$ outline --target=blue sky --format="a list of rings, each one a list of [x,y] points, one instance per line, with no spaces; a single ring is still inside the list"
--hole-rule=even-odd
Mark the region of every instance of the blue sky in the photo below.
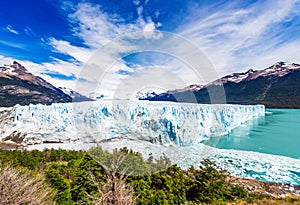
[[[189,41],[195,45],[202,51],[212,64],[218,76],[244,71],[251,68],[261,69],[280,61],[300,63],[300,0],[263,0],[259,1],[249,0],[235,0],[231,1],[219,0],[121,0],[91,0],[75,1],[53,0],[12,0],[10,1],[1,1],[0,12],[0,64],[10,64],[14,59],[25,65],[29,71],[44,78],[54,85],[70,87],[87,95],[112,95],[125,81],[136,80],[135,72],[140,77],[139,81],[144,82],[148,79],[155,81],[160,78],[158,85],[149,85],[165,90],[195,83],[202,83],[204,79],[197,79],[193,73],[188,70],[187,65],[172,56],[156,52],[133,52],[130,48],[136,44],[123,39],[122,43],[118,44],[118,54],[130,51],[109,70],[99,89],[99,81],[94,75],[100,68],[91,68],[86,64],[95,54],[100,49],[119,38],[130,33],[140,32],[148,39],[158,38],[166,32],[180,36],[185,41]],[[172,73],[174,81],[161,77]],[[105,55],[98,58],[106,60],[112,56]],[[178,78],[182,78],[182,84],[178,83]],[[86,84],[78,87],[78,82]],[[151,73],[148,68],[154,68]],[[140,73],[144,69],[146,73]],[[93,84],[94,88],[90,89]]]

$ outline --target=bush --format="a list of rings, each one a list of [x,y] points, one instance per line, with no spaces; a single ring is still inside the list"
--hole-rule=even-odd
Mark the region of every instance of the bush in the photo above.
[[[52,190],[45,185],[44,181],[37,177],[31,176],[29,171],[24,169],[18,168],[14,168],[10,166],[2,166],[0,169],[0,204],[11,205],[21,204],[36,205],[41,205],[45,204],[46,205],[53,204],[53,198],[54,194]]]

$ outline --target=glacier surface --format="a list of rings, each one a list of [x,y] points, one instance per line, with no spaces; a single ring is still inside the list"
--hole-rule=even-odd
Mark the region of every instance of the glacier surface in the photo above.
[[[36,105],[22,106],[17,106],[0,111],[0,117],[1,141],[7,141],[8,140],[21,142],[26,145],[33,144],[39,144],[45,142],[73,142],[100,143],[106,141],[123,139],[140,140],[158,144],[186,146],[196,144],[210,137],[223,135],[245,122],[254,118],[265,115],[265,108],[261,105],[250,106],[234,105],[206,105],[182,103],[135,101],[94,101],[96,102],[64,103],[53,104],[49,106],[40,104]]]

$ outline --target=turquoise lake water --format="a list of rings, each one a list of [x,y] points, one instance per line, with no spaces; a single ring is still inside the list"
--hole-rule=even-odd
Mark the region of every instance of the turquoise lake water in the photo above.
[[[285,156],[300,159],[300,109],[266,109],[266,114],[265,116],[246,123],[243,125],[235,129],[226,136],[218,137],[211,138],[210,140],[203,142],[204,144],[223,149],[231,149],[252,151],[271,154]]]

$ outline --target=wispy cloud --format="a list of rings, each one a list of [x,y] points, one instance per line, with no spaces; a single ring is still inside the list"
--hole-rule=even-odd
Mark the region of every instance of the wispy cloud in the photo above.
[[[35,32],[28,26],[24,29],[25,34],[27,34],[29,36],[36,36]]]
[[[143,7],[141,6],[137,7],[138,18],[133,22],[127,22],[116,14],[110,14],[103,12],[99,5],[94,5],[87,3],[81,3],[77,5],[76,12],[72,13],[69,17],[71,22],[76,22],[80,25],[78,27],[74,27],[74,34],[84,40],[87,46],[96,49],[104,45],[113,39],[126,35],[130,33],[134,33],[144,31],[148,33],[150,32],[154,32],[155,29],[161,25],[159,24],[154,24],[150,17],[144,18],[143,15]]]
[[[299,14],[300,9],[298,0],[291,1],[271,0],[266,1],[258,1],[245,7],[240,7],[237,1],[233,1],[229,4],[218,5],[215,9],[210,8],[210,15],[202,18],[196,15],[192,18],[193,20],[178,29],[181,35],[190,39],[203,49],[221,74],[227,74],[238,69],[242,70],[246,67],[252,67],[261,68],[267,64],[273,63],[282,58],[284,54],[280,52],[278,45],[281,43],[286,44],[292,44],[296,47],[297,39],[291,39],[287,33],[283,35],[286,29],[283,24],[290,21]],[[274,53],[274,49],[279,51],[268,61],[260,60],[267,57],[270,53]],[[299,57],[293,59],[300,61]]]
[[[134,4],[137,6],[141,3],[140,2],[139,0],[134,0],[133,3]]]
[[[11,33],[18,35],[20,33],[18,31],[14,29],[11,25],[7,25],[5,28],[5,30]]]
[[[26,50],[26,46],[24,44],[18,43],[7,41],[0,40],[0,44],[10,47],[19,49]]]
[[[7,57],[2,55],[0,55],[0,64],[3,65],[8,65],[14,61],[14,59],[12,58]]]

